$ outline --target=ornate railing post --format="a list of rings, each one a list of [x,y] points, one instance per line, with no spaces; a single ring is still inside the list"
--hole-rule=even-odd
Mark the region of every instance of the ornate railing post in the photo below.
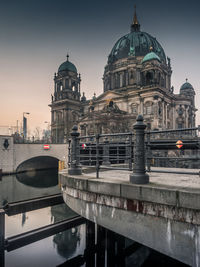
[[[68,142],[68,170],[70,168],[71,156],[71,139],[69,139]]]
[[[71,158],[70,167],[68,171],[69,174],[72,175],[81,175],[82,173],[82,172],[81,168],[79,164],[80,158],[80,153],[79,140],[78,138],[80,134],[78,131],[78,127],[76,126],[77,125],[73,126],[71,134],[72,139],[71,142]]]
[[[145,165],[145,152],[144,135],[144,131],[146,127],[147,126],[143,123],[143,119],[142,115],[138,115],[136,125],[135,123],[133,127],[135,131],[134,151],[134,163],[133,172],[130,176],[130,182],[136,184],[144,184],[149,183],[149,176],[150,175],[146,174]]]
[[[99,159],[99,142],[100,136],[98,133],[96,136],[96,178],[99,178],[99,170],[100,166]]]
[[[129,166],[129,170],[132,171],[132,153],[133,149],[132,148],[132,135],[133,134],[129,135],[129,160],[128,158]]]
[[[107,137],[106,137],[104,142],[103,149],[103,160],[102,165],[106,165],[107,166],[111,164],[109,160],[109,142]]]

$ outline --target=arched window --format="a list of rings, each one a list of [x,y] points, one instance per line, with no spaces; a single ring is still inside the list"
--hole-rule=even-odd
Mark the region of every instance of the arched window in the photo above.
[[[149,72],[147,72],[146,77],[146,85],[148,85],[152,84],[153,78],[153,73]]]
[[[74,91],[75,93],[76,89],[76,83],[74,81],[72,84],[72,91]]]
[[[133,114],[137,114],[137,110],[138,112],[137,108],[138,110],[137,104],[132,104],[131,107],[131,111]]]
[[[149,101],[145,103],[144,108],[144,114],[149,115],[151,115],[153,111],[153,107],[152,109],[153,105],[152,106],[153,103]]]

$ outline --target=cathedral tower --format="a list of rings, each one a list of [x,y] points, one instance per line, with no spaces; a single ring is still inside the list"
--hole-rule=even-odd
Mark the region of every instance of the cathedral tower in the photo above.
[[[77,121],[80,114],[80,88],[81,78],[77,71],[76,67],[73,63],[69,61],[69,55],[67,55],[67,60],[60,65],[57,72],[54,76],[54,95],[52,95],[52,102],[50,106],[51,108],[51,121],[52,137],[52,141],[56,143],[61,143],[65,142],[68,138],[72,127]]]

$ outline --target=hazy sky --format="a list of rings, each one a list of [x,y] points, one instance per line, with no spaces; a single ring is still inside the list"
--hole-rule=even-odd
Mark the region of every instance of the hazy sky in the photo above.
[[[166,55],[170,57],[173,71],[172,82],[177,94],[186,77],[196,90],[196,105],[200,110],[200,81],[199,77],[200,55],[200,0],[169,0],[165,1],[159,0],[98,0],[78,0],[74,1],[64,0],[0,0],[0,87],[1,93],[0,126],[5,125],[12,126],[16,125],[18,119],[21,124],[23,112],[31,112],[28,116],[28,126],[33,129],[38,126],[42,128],[46,127],[45,121],[50,121],[50,103],[53,90],[53,77],[60,64],[65,61],[67,52],[70,56],[69,60],[75,64],[82,77],[81,92],[85,92],[87,98],[92,96],[95,91],[97,95],[103,92],[102,78],[108,55],[116,41],[122,36],[129,32],[134,10],[134,4],[137,4],[137,12],[142,31],[147,32],[156,37],[163,47]],[[200,125],[199,111],[196,119]]]

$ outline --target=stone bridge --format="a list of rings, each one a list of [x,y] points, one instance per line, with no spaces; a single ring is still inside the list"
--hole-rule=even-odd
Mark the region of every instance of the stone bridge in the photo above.
[[[90,173],[86,173],[79,163],[79,156],[77,152],[77,145],[79,145],[77,127],[73,127],[72,131],[71,154],[68,170],[60,172],[60,182],[65,203],[73,210],[80,215],[97,224],[146,246],[169,256],[191,266],[200,267],[200,185],[199,172],[195,169],[161,168],[148,166],[148,174],[146,171],[146,154],[144,132],[145,126],[143,122],[143,118],[140,114],[134,127],[135,133],[133,165],[132,171],[118,166],[105,166],[104,163],[100,166],[99,161],[99,135],[97,135],[96,172]],[[103,160],[107,159],[106,153],[103,153]]]
[[[57,166],[58,160],[66,162],[67,158],[68,150],[68,144],[49,144],[49,149],[44,149],[44,144],[15,144],[13,141],[13,137],[9,136],[0,136],[0,167],[3,173],[10,172],[20,171],[28,169],[40,169]],[[5,139],[8,144],[7,149],[5,146]]]
[[[69,175],[68,172],[63,170],[60,174],[63,196],[66,203],[72,210],[91,221],[106,228],[146,246],[178,260],[191,266],[200,267],[200,184],[199,175],[193,175],[189,173],[196,170],[175,169],[175,171],[187,171],[189,174],[155,173],[149,173],[149,183],[144,185],[134,184],[130,183],[130,171],[108,170],[100,173],[98,180],[95,173],[91,173],[79,175]],[[167,171],[166,168],[160,168],[160,171]]]

